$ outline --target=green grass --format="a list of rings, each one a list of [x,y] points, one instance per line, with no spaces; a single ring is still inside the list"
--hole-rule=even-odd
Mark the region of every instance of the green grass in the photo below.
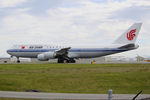
[[[17,98],[19,99],[13,98],[0,98],[0,100],[40,100],[38,99],[25,99]]]
[[[120,94],[122,93],[127,94],[134,93],[134,94],[141,90],[145,93],[150,93],[150,64],[93,64],[95,65],[87,64],[0,64],[0,90],[9,91],[23,91],[26,89],[33,89],[40,90],[45,92],[60,93],[107,93],[108,89],[113,89],[113,93]]]

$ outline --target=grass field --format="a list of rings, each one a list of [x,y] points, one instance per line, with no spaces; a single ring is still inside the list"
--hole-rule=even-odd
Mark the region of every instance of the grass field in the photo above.
[[[12,98],[0,98],[0,100],[40,100],[38,99],[24,99],[18,98],[20,99]]]
[[[0,64],[0,90],[9,91],[25,91],[25,89],[31,89],[40,90],[45,92],[60,93],[107,93],[108,89],[113,89],[113,93],[120,94],[122,93],[127,94],[134,94],[141,90],[146,94],[150,94],[150,64],[92,64],[94,65],[88,64]]]

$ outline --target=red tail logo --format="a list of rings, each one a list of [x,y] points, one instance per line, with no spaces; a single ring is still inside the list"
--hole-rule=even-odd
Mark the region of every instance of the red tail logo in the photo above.
[[[131,30],[131,31],[127,33],[127,39],[131,41],[132,39],[133,41],[133,38],[137,35],[133,34],[136,32],[136,29],[135,29]]]

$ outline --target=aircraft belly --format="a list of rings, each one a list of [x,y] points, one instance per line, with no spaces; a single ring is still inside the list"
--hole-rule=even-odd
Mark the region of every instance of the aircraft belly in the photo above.
[[[78,55],[79,58],[86,58],[99,57],[111,54],[117,53],[118,52],[114,52],[110,51],[111,52],[74,52],[74,55]]]
[[[41,52],[16,52],[12,53],[13,56],[20,57],[26,57],[33,58],[37,58],[37,55]]]

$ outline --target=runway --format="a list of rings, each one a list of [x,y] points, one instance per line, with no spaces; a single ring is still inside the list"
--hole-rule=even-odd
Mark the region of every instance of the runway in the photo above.
[[[108,95],[106,94],[80,94],[64,93],[43,93],[35,92],[37,93],[33,92],[16,92],[4,91],[0,91],[0,98],[17,98],[32,99],[39,99],[54,100],[61,100],[59,99],[64,100],[108,100]],[[112,99],[115,100],[130,100],[137,94],[114,94]],[[141,94],[143,95],[139,95],[137,99],[139,100],[145,98],[150,98],[150,94]]]

